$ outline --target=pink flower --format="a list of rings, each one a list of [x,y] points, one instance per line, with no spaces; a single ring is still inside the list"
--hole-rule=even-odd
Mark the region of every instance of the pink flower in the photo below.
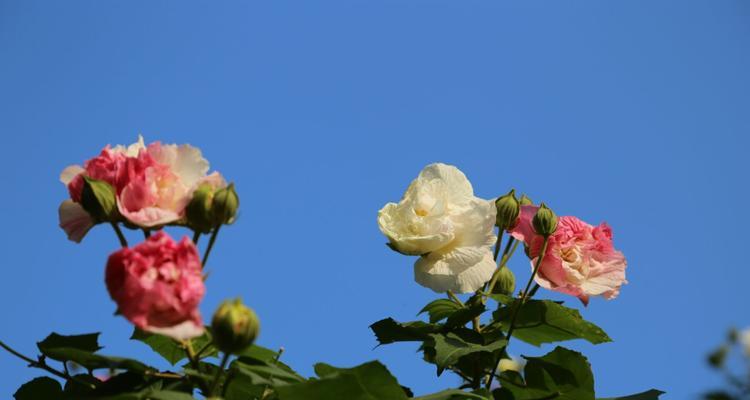
[[[595,227],[573,216],[563,216],[558,219],[557,231],[549,238],[548,247],[535,279],[538,284],[547,289],[576,296],[587,306],[590,296],[601,296],[608,300],[617,297],[623,284],[627,283],[625,278],[626,260],[623,254],[613,247],[611,228],[605,222]],[[516,239],[525,242],[533,269],[543,245],[543,238],[534,232],[531,221],[538,208],[534,206],[523,206],[518,223],[511,233]]]
[[[124,248],[111,254],[108,260],[106,270],[106,282],[109,293],[118,306],[118,311],[137,327],[147,331],[168,335],[176,339],[185,339],[198,336],[203,333],[203,326],[198,307],[205,293],[205,288],[201,272],[201,263],[197,249],[186,236],[178,243],[163,231],[159,231],[144,242],[130,248]]]
[[[202,156],[200,150],[189,145],[162,144],[158,142],[145,145],[141,136],[137,142],[127,147],[119,145],[114,147],[106,146],[99,155],[85,162],[83,167],[77,165],[69,166],[62,172],[60,179],[68,188],[72,202],[76,204],[80,203],[85,176],[107,182],[116,190],[118,209],[121,215],[132,224],[148,228],[171,223],[181,219],[195,189],[202,183],[209,183],[215,188],[225,187],[226,183],[221,175],[216,172],[206,176],[209,167],[208,163]],[[81,207],[63,203],[60,208],[60,225],[66,232],[71,240],[80,241],[91,226],[95,223]]]

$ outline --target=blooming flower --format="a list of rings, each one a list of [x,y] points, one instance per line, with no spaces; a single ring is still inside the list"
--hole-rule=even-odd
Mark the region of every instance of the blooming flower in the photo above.
[[[113,187],[117,196],[117,204],[119,212],[126,220],[135,225],[147,228],[171,223],[181,219],[195,189],[202,183],[206,183],[215,188],[225,187],[226,183],[221,175],[216,172],[206,176],[210,165],[202,156],[200,150],[189,145],[162,144],[158,142],[145,145],[141,136],[137,142],[127,147],[119,145],[114,147],[107,146],[95,157],[85,162],[83,166],[74,165],[66,168],[59,177],[69,190],[71,200],[77,207],[67,201],[60,206],[60,224],[71,240],[80,241],[87,230],[95,223],[91,218],[85,219],[86,214],[80,206],[81,196],[85,176],[106,182]]]
[[[177,339],[185,339],[197,336],[203,333],[203,325],[198,306],[204,295],[205,288],[201,272],[201,263],[197,249],[186,236],[180,242],[176,242],[163,231],[159,231],[144,242],[130,248],[123,248],[110,255],[106,269],[106,285],[112,299],[117,303],[119,312],[137,327],[144,330],[170,336]]]
[[[388,238],[393,249],[407,255],[420,255],[414,266],[415,279],[418,283],[437,292],[453,291],[460,293],[474,292],[490,279],[496,267],[490,248],[496,239],[494,232],[496,209],[492,202],[475,197],[470,183],[464,174],[454,166],[437,163],[426,166],[410,185],[399,203],[388,203],[379,211],[378,222],[380,229]]]
[[[535,278],[536,282],[544,288],[578,297],[584,304],[588,304],[589,296],[601,296],[608,300],[617,297],[623,284],[627,283],[625,278],[626,260],[622,253],[614,249],[611,229],[605,222],[595,227],[573,216],[564,216],[559,218],[556,231],[549,237],[548,247]],[[544,239],[535,233],[532,224],[533,217],[539,207],[526,205],[522,207],[518,225],[510,232],[514,237],[526,244],[533,269],[540,254]]]

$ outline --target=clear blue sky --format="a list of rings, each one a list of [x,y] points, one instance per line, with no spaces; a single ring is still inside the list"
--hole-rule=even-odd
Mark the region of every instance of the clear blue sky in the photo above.
[[[721,340],[728,325],[750,326],[747,249],[750,160],[750,3],[738,0],[546,1],[345,0],[337,1],[0,1],[0,133],[2,137],[3,216],[0,337],[27,353],[51,330],[70,334],[101,330],[106,353],[137,357],[149,354],[144,345],[128,341],[131,325],[117,316],[103,284],[104,261],[118,243],[110,230],[97,227],[81,246],[68,242],[57,226],[57,206],[67,193],[56,178],[63,167],[90,157],[107,143],[131,143],[140,132],[148,139],[199,145],[213,166],[237,183],[242,202],[241,220],[221,233],[210,267],[213,271],[202,310],[208,317],[221,299],[240,295],[256,309],[262,320],[261,345],[287,348],[284,359],[307,375],[316,360],[344,366],[379,358],[406,384],[421,394],[456,384],[451,376],[437,379],[410,344],[378,348],[367,325],[388,315],[406,321],[436,295],[412,282],[412,260],[387,250],[376,223],[376,211],[387,201],[396,200],[423,165],[440,160],[464,169],[481,197],[492,197],[513,187],[549,204],[560,214],[574,214],[595,224],[606,219],[614,228],[616,244],[628,256],[628,284],[615,302],[594,301],[583,313],[608,331],[616,342],[598,346],[575,342],[568,344],[587,353],[594,367],[599,395],[617,395],[655,387],[669,391],[668,399],[687,399],[719,381],[704,365],[704,354]],[[0,397],[7,399],[17,386],[38,373],[0,352]],[[521,279],[529,275],[527,264],[518,257],[513,266]],[[516,345],[513,352],[535,355],[547,350]]]

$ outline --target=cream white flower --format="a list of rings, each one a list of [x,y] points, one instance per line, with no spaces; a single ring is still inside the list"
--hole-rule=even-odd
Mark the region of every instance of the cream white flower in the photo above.
[[[414,267],[416,282],[437,292],[453,291],[459,293],[474,292],[490,279],[496,267],[490,248],[496,239],[494,228],[496,209],[492,202],[474,196],[473,189],[465,175],[454,166],[438,163],[426,166],[410,185],[399,203],[388,203],[379,211],[378,222],[380,229],[388,238],[393,249],[404,254],[420,256]]]
[[[747,328],[742,331],[741,331],[739,335],[739,339],[740,343],[745,355],[749,357],[750,357],[750,328]]]

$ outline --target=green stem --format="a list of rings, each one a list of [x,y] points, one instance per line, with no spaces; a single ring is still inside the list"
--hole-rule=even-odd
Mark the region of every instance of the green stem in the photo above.
[[[514,303],[513,310],[509,325],[508,332],[506,336],[506,343],[505,348],[507,349],[511,339],[515,326],[516,319],[521,308],[525,303],[536,291],[530,292],[531,286],[542,262],[546,254],[546,252],[549,242],[549,237],[545,237],[541,250],[538,256],[532,273],[528,281],[519,301]],[[498,359],[487,383],[486,388],[489,390],[491,386],[492,380],[496,374],[499,366],[499,361]]]
[[[229,360],[230,353],[224,353],[221,363],[215,374],[211,387],[208,393],[208,397],[212,397],[215,392],[216,388],[218,387],[219,381]]]
[[[148,239],[149,238],[151,234],[149,229],[144,228],[143,231],[142,229],[144,235],[144,239]]]
[[[193,239],[193,243],[196,245],[197,245],[199,240],[201,236],[201,232],[199,231],[194,231]]]
[[[120,228],[118,224],[114,222],[110,223],[114,230],[122,247],[128,247],[128,243]]]
[[[506,267],[506,265],[514,253],[519,244],[520,243],[511,237],[506,245],[498,267],[493,275],[485,293],[487,296],[491,295],[495,285],[499,277],[499,273],[502,268]],[[484,301],[487,299],[483,296],[482,299]]]
[[[67,373],[59,371],[51,367],[45,363],[41,357],[40,361],[34,360],[20,353],[4,343],[5,342],[0,341],[0,347],[1,347],[13,355],[29,363],[30,367],[41,369],[46,371],[53,375],[68,381],[72,381],[95,390],[96,386],[88,382],[83,381],[70,375]]]
[[[465,307],[465,304],[450,290],[447,291],[447,296],[452,300],[459,305],[463,307]]]
[[[220,229],[221,225],[218,225],[212,232],[206,249],[203,257],[202,264],[203,268],[205,268],[208,258],[213,247],[217,236]]]
[[[498,233],[494,251],[493,260],[497,261],[504,231],[501,227]],[[507,251],[507,247],[506,245],[506,249]]]

